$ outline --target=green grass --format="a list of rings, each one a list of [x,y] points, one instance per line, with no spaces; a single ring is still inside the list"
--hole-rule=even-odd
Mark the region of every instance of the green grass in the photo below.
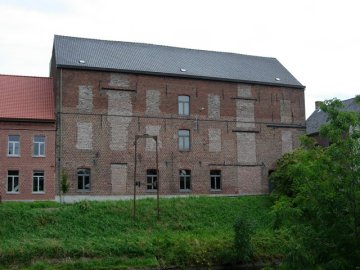
[[[137,201],[137,220],[132,220],[132,201],[100,202],[85,201],[74,204],[60,204],[52,202],[17,203],[0,203],[0,268],[51,269],[120,269],[177,265],[177,266],[222,264],[233,261],[233,241],[234,235],[233,226],[237,216],[250,220],[255,232],[252,238],[255,254],[255,260],[281,256],[282,240],[276,237],[270,226],[272,218],[270,214],[271,200],[268,196],[248,196],[235,198],[217,197],[199,197],[164,199],[160,200],[161,220],[157,222],[156,213],[156,201],[150,199]]]

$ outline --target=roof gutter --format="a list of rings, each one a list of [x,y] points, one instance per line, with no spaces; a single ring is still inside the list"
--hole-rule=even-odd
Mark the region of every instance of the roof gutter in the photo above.
[[[13,122],[30,123],[40,123],[44,124],[49,123],[55,123],[55,119],[44,119],[26,118],[0,118],[0,122]]]

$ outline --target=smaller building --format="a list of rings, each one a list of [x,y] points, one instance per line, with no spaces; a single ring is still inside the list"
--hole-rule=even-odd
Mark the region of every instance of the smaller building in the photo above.
[[[315,110],[306,121],[306,129],[308,136],[312,137],[317,141],[319,145],[323,146],[327,146],[329,145],[329,141],[325,138],[321,137],[319,132],[322,125],[326,124],[328,117],[327,113],[326,113],[320,109],[320,106],[321,102],[316,100],[315,105]],[[342,102],[344,106],[341,110],[348,111],[353,111],[360,112],[360,106],[355,102],[355,98],[350,98],[352,99],[343,100]]]
[[[53,80],[50,78],[4,75],[0,75],[0,195],[2,200],[51,200],[55,198],[55,132],[56,128],[55,123],[53,89]]]

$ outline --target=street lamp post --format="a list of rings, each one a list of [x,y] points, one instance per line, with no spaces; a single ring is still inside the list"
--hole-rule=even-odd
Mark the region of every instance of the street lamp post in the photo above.
[[[141,184],[140,183],[140,182],[136,180],[137,159],[137,141],[141,138],[146,138],[144,139],[150,138],[154,140],[156,145],[156,165],[157,179],[156,183],[157,195],[157,219],[160,220],[160,214],[159,193],[160,186],[159,181],[160,183],[159,178],[158,157],[158,138],[157,136],[153,136],[146,134],[142,134],[144,135],[135,135],[135,139],[134,146],[135,144],[134,171],[134,183],[133,212],[133,219],[135,219],[136,215],[136,186]]]

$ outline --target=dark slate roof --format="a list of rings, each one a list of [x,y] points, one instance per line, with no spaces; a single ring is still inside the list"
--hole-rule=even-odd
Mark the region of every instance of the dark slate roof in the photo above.
[[[90,39],[55,35],[54,40],[55,61],[57,68],[67,68],[111,71],[184,77],[228,81],[252,83],[292,87],[301,89],[305,88],[277,59],[273,58],[253,56],[230,53],[188,49],[174,47],[136,43]],[[79,61],[84,59],[84,64]],[[183,73],[181,69],[187,69]]]
[[[320,132],[319,131],[321,126],[327,122],[327,117],[328,119],[327,113],[326,113],[319,109],[316,109],[310,116],[307,120],[306,123],[306,130],[308,134],[312,134]],[[344,103],[344,108],[340,109],[342,110],[347,111],[355,111],[360,112],[360,106],[355,103],[355,98],[354,98],[342,101],[343,105]]]

